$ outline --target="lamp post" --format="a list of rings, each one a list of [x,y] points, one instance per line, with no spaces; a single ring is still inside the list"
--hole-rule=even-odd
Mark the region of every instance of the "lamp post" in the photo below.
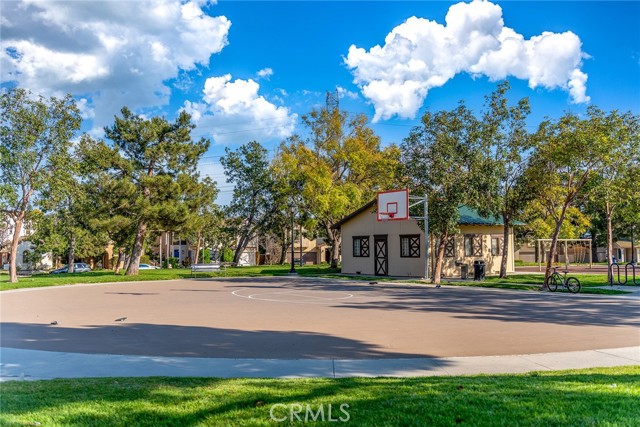
[[[289,274],[297,274],[294,264],[294,255],[295,257],[294,248],[294,206],[293,202],[290,202],[289,206],[291,211],[291,268],[289,272]]]
[[[635,257],[635,250],[634,233],[635,225],[634,223],[631,227],[631,262],[634,266],[635,265],[637,261]]]

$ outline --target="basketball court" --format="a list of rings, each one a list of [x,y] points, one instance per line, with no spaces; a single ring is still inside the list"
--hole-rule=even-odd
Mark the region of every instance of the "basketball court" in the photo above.
[[[76,353],[215,358],[298,359],[393,359],[545,353],[637,346],[640,342],[638,300],[618,297],[540,293],[461,287],[436,288],[425,285],[371,284],[364,282],[288,277],[264,278],[192,279],[169,281],[65,286],[2,292],[0,304],[2,314],[1,347]]]

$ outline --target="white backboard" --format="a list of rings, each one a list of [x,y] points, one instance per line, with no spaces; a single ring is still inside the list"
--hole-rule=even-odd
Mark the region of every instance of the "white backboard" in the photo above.
[[[395,190],[380,192],[378,193],[377,202],[377,221],[396,220],[407,220],[409,217],[408,203],[409,197],[409,192],[406,188],[402,190]]]

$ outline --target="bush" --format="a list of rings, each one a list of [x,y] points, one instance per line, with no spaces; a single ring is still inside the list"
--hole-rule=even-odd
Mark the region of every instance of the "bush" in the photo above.
[[[140,258],[140,263],[146,264],[150,264],[151,260],[150,256],[148,255],[142,255]]]
[[[209,249],[204,249],[204,263],[206,264],[211,262],[211,253]],[[196,264],[202,262],[203,252],[203,250],[201,249],[198,255],[197,259]]]
[[[225,248],[222,252],[222,262],[233,262],[234,256],[234,252],[233,250],[229,248]]]
[[[170,258],[164,260],[162,266],[164,268],[168,268],[169,263],[171,266],[171,268],[178,268],[179,266],[179,259],[174,257],[170,257]]]

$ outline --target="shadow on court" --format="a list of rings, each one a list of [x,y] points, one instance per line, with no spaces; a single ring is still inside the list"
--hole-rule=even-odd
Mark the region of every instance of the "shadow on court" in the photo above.
[[[493,320],[511,322],[553,323],[576,326],[640,326],[640,310],[637,300],[594,296],[571,295],[563,293],[534,293],[521,291],[489,290],[478,288],[464,287],[435,289],[433,285],[415,286],[385,284],[349,283],[306,280],[302,281],[291,281],[284,286],[275,286],[268,282],[251,284],[252,293],[275,289],[307,290],[322,291],[348,292],[354,295],[352,299],[335,305],[336,308],[377,311],[381,310],[385,311],[441,313],[453,314],[452,318]]]
[[[365,359],[430,357],[430,355],[387,352],[375,346],[361,341],[317,333],[298,331],[270,331],[260,330],[252,331],[199,327],[145,324],[122,324],[111,326],[89,326],[82,328],[68,328],[63,325],[52,325],[9,323],[3,323],[0,345],[4,347],[37,350],[98,354],[117,354],[179,357],[256,358],[301,359]]]

